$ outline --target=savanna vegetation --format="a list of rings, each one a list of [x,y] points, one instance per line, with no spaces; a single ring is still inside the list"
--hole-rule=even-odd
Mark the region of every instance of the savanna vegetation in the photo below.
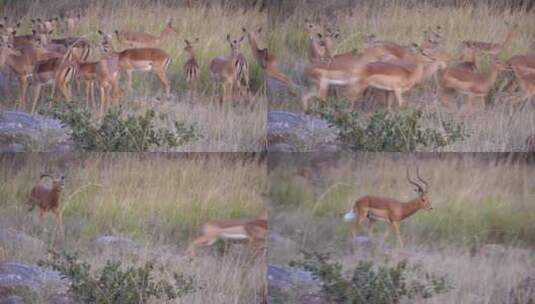
[[[314,89],[305,74],[309,61],[310,38],[314,35],[308,34],[305,19],[324,29],[320,33],[323,38],[337,32],[330,53],[334,55],[352,51],[358,53],[366,50],[368,36],[373,34],[376,40],[396,43],[402,46],[410,46],[413,42],[422,45],[426,32],[439,26],[442,37],[439,48],[450,55],[448,67],[460,63],[461,41],[470,40],[498,43],[504,42],[513,25],[517,25],[515,32],[497,57],[499,61],[505,63],[514,55],[533,53],[535,18],[529,1],[349,1],[304,1],[280,2],[272,9],[269,17],[270,29],[268,47],[277,58],[281,71],[288,75],[295,85],[290,86],[290,90],[299,92],[294,97],[279,87],[280,95],[273,94],[269,110],[303,111],[302,96]],[[444,130],[443,125],[452,121],[458,125],[464,125],[469,135],[463,139],[438,148],[433,147],[421,148],[420,151],[453,151],[457,152],[492,151],[527,151],[527,138],[535,132],[533,99],[525,99],[523,90],[512,91],[507,85],[514,76],[512,71],[507,69],[498,73],[497,79],[482,102],[478,99],[471,103],[477,110],[470,114],[468,97],[464,93],[448,92],[449,102],[445,104],[437,81],[441,71],[404,93],[405,109],[399,109],[392,93],[389,100],[394,104],[393,112],[423,111],[422,119],[428,127],[440,132]],[[386,97],[378,90],[372,90],[350,101],[355,101],[356,111],[362,114],[361,124],[368,124],[378,112],[386,108]],[[491,74],[492,62],[489,56],[478,56],[478,73],[485,77]],[[331,90],[330,97],[324,102],[327,107],[335,104],[344,91],[337,88]],[[312,100],[316,105],[319,100]]]
[[[526,162],[526,157],[510,158],[501,154],[380,154],[376,153],[338,154],[323,153],[297,157],[293,155],[273,155],[270,161],[270,194],[273,211],[269,216],[273,234],[278,235],[270,245],[269,263],[286,264],[296,260],[299,265],[315,271],[325,284],[341,284],[346,287],[337,291],[339,295],[347,295],[373,285],[356,285],[354,276],[363,271],[363,263],[372,263],[370,270],[381,274],[396,269],[398,261],[408,263],[407,272],[414,268],[444,278],[448,291],[421,301],[427,303],[461,302],[514,303],[515,296],[523,291],[517,289],[520,282],[533,275],[535,238],[533,222],[535,218],[533,163]],[[428,197],[431,201],[432,211],[420,211],[401,221],[401,235],[405,243],[404,248],[400,248],[393,234],[383,243],[383,233],[390,227],[380,220],[375,226],[374,238],[368,239],[367,220],[359,231],[359,239],[351,242],[350,223],[344,222],[343,214],[350,210],[357,199],[366,195],[389,197],[405,202],[416,197],[405,176],[407,166],[414,177],[415,166],[419,166],[421,175],[429,184]],[[425,284],[427,276],[413,273],[407,277]],[[291,241],[277,242],[281,237]],[[301,249],[309,254],[304,256],[300,254]],[[361,303],[356,300],[342,303]]]
[[[249,256],[245,244],[222,243],[199,251],[194,259],[187,258],[185,251],[189,243],[199,235],[201,225],[210,219],[255,217],[263,207],[262,195],[266,186],[265,163],[258,156],[243,154],[230,155],[218,154],[73,154],[65,155],[33,154],[3,155],[0,159],[1,173],[0,228],[4,232],[15,231],[35,240],[26,245],[4,238],[1,244],[1,259],[32,264],[38,262],[64,272],[67,277],[77,282],[77,294],[97,302],[107,296],[151,299],[152,294],[162,300],[171,299],[173,303],[204,303],[221,301],[235,303],[257,303],[262,299],[265,281],[265,260]],[[28,212],[29,192],[42,173],[65,175],[65,185],[62,193],[60,209],[63,215],[64,238],[59,231],[52,213],[47,212],[42,222],[36,211]],[[93,290],[100,284],[118,287],[101,290]],[[47,249],[53,250],[51,255],[46,254]],[[108,303],[127,303],[112,300]]]

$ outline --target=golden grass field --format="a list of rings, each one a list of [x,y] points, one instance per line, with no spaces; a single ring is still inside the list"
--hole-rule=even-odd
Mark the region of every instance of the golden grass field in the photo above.
[[[209,7],[198,5],[188,9],[181,4],[169,6],[142,0],[115,1],[111,3],[93,2],[73,2],[57,0],[46,3],[11,2],[4,5],[0,4],[0,14],[21,18],[22,24],[18,34],[30,33],[32,18],[48,19],[58,16],[60,12],[81,13],[82,18],[76,35],[89,39],[95,48],[90,60],[98,60],[100,39],[98,29],[110,33],[117,30],[141,31],[158,35],[171,17],[178,34],[170,34],[161,46],[170,56],[172,60],[167,72],[171,85],[171,98],[166,100],[162,85],[155,76],[149,73],[139,72],[134,73],[134,91],[129,95],[126,90],[126,77],[121,77],[121,85],[125,94],[120,102],[127,113],[136,113],[151,109],[170,114],[169,119],[196,125],[202,138],[185,147],[180,147],[178,151],[226,152],[261,151],[265,144],[265,137],[267,104],[264,94],[263,76],[260,68],[253,59],[247,39],[242,42],[241,50],[249,62],[250,68],[251,97],[249,101],[237,102],[219,105],[220,88],[211,81],[208,68],[213,57],[230,55],[230,48],[226,39],[227,33],[236,39],[242,36],[242,27],[251,28],[266,24],[266,15],[250,9],[246,13],[215,3]],[[200,40],[196,47],[197,60],[200,67],[200,77],[195,96],[191,99],[186,92],[186,84],[183,74],[183,66],[186,60],[185,39],[192,41],[196,38]],[[10,87],[9,94],[1,99],[3,110],[17,109],[18,84]],[[85,93],[82,87],[80,91],[73,99],[82,107],[86,106]],[[50,106],[45,101],[51,93],[51,88],[45,89],[38,108]],[[53,37],[63,37],[59,30]],[[115,48],[120,48],[115,40]],[[98,107],[93,112],[98,115]]]
[[[508,291],[526,277],[534,275],[535,257],[534,221],[535,217],[535,179],[533,165],[523,161],[512,163],[503,155],[484,154],[391,154],[385,153],[325,154],[279,155],[270,156],[269,174],[271,206],[270,220],[271,234],[281,235],[291,241],[270,244],[269,263],[284,264],[299,258],[298,249],[332,253],[335,260],[341,262],[345,270],[352,269],[359,260],[372,260],[381,265],[407,258],[410,263],[421,264],[424,270],[448,275],[454,287],[451,292],[421,303],[507,303]],[[342,215],[350,209],[358,198],[367,195],[390,197],[405,201],[414,198],[415,194],[405,178],[406,167],[411,166],[413,177],[416,164],[420,167],[422,177],[430,182],[429,196],[434,209],[430,212],[420,211],[401,222],[401,234],[406,246],[400,250],[392,234],[385,244],[381,243],[386,224],[378,222],[375,229],[374,249],[370,252],[357,246],[355,254],[350,251],[350,224],[342,221]],[[367,221],[358,234],[366,235]]]
[[[312,19],[324,26],[340,30],[340,36],[336,41],[334,53],[339,53],[355,50],[362,50],[365,35],[375,34],[379,40],[393,41],[402,45],[409,45],[413,42],[422,43],[425,29],[441,25],[444,38],[444,49],[457,58],[460,42],[464,40],[476,40],[500,43],[504,41],[509,28],[504,22],[516,23],[520,26],[517,34],[510,44],[498,57],[504,61],[517,54],[533,53],[535,40],[535,13],[518,10],[508,10],[500,9],[497,4],[488,5],[484,3],[473,6],[436,5],[432,2],[407,4],[402,1],[379,1],[349,9],[345,6],[348,1],[331,1],[323,3],[316,1],[314,7],[301,1],[283,17],[271,16],[270,20],[271,28],[268,45],[277,58],[282,69],[297,85],[299,93],[297,97],[286,95],[275,98],[270,104],[270,110],[302,111],[300,96],[309,90],[303,71],[309,63],[308,56],[309,39],[305,29],[305,18]],[[450,103],[453,107],[449,110],[439,99],[438,88],[435,80],[429,80],[403,95],[410,109],[419,109],[423,111],[427,126],[440,128],[440,121],[449,119],[466,124],[470,137],[461,142],[442,148],[441,151],[464,152],[492,151],[497,152],[526,151],[526,139],[535,132],[535,111],[532,100],[519,110],[521,103],[517,104],[515,112],[511,106],[519,92],[512,94],[500,90],[513,75],[506,71],[499,75],[496,84],[486,99],[486,106],[477,101],[478,111],[475,115],[466,117],[463,114],[467,106],[467,96],[454,93],[450,94]],[[367,104],[368,107],[357,107],[358,111],[370,111],[370,103],[373,110],[387,108],[380,95],[367,95],[356,104]],[[488,58],[482,58],[483,74],[488,72]],[[393,104],[397,105],[391,95]],[[395,106],[393,111],[399,111]]]
[[[255,217],[263,207],[262,196],[266,188],[265,163],[256,155],[238,154],[79,154],[57,156],[46,154],[0,155],[1,180],[0,185],[0,229],[14,229],[44,242],[46,247],[76,251],[98,269],[108,260],[121,259],[125,265],[136,265],[148,260],[154,260],[168,272],[177,271],[191,275],[203,286],[202,290],[181,299],[179,303],[213,303],[222,300],[226,303],[256,303],[260,301],[265,282],[265,263],[262,258],[252,259],[247,253],[246,244],[233,244],[225,255],[220,256],[215,247],[198,250],[198,257],[191,262],[184,254],[189,242],[199,235],[201,225],[209,219]],[[61,173],[66,175],[66,183],[62,198],[65,236],[63,243],[55,231],[55,220],[51,213],[46,215],[44,224],[40,224],[38,212],[28,213],[27,199],[32,186],[43,172]],[[22,252],[15,244],[1,243],[4,260],[33,263],[40,259],[46,258],[41,251],[28,248]],[[95,244],[95,238],[104,235],[125,236],[137,243],[139,248],[125,251],[112,247],[100,251]]]

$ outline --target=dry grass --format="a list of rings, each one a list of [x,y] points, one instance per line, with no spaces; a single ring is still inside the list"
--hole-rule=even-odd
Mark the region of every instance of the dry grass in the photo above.
[[[455,289],[446,295],[421,303],[509,303],[504,299],[512,287],[525,277],[535,275],[534,227],[535,213],[535,178],[532,164],[506,162],[502,155],[464,154],[360,154],[309,155],[304,157],[275,155],[270,161],[270,191],[274,210],[270,214],[271,233],[282,235],[283,239],[277,238],[270,245],[269,262],[284,264],[298,258],[298,249],[333,252],[336,260],[341,261],[346,269],[356,266],[358,260],[370,259],[380,264],[406,258],[414,264],[421,264],[426,270],[448,274]],[[434,208],[432,212],[421,211],[401,223],[401,233],[405,242],[405,249],[398,249],[392,236],[384,245],[380,240],[387,225],[377,223],[375,234],[377,238],[374,251],[358,250],[353,255],[349,248],[350,225],[342,221],[341,215],[349,210],[357,198],[368,194],[396,198],[403,201],[413,198],[415,194],[405,180],[405,166],[420,166],[424,178],[430,181],[430,197]],[[487,244],[499,244],[495,251]],[[366,234],[366,226],[360,232]]]
[[[308,63],[308,37],[304,29],[304,18],[315,18],[326,20],[327,25],[340,29],[341,35],[337,42],[335,53],[363,49],[364,35],[375,34],[378,39],[392,41],[405,45],[415,42],[420,43],[423,38],[423,31],[429,27],[441,26],[445,39],[444,49],[453,54],[457,54],[460,42],[464,40],[477,40],[495,42],[503,42],[509,29],[503,22],[518,23],[520,31],[499,58],[505,61],[513,55],[533,52],[532,44],[535,40],[535,23],[534,12],[526,13],[522,11],[505,11],[483,4],[473,7],[456,8],[451,6],[438,6],[419,3],[412,6],[406,5],[401,1],[355,7],[351,16],[346,9],[336,11],[318,8],[298,7],[290,17],[275,21],[270,33],[269,46],[277,56],[284,70],[300,86],[302,91],[308,90],[303,74],[304,69]],[[535,112],[532,104],[528,104],[524,109],[512,115],[510,108],[512,96],[504,92],[495,93],[496,89],[503,86],[507,78],[512,78],[510,74],[502,73],[486,102],[486,107],[478,102],[479,112],[473,117],[462,117],[466,104],[466,96],[452,95],[453,110],[446,108],[439,99],[435,82],[430,81],[406,94],[406,98],[411,108],[418,108],[427,111],[429,124],[439,126],[438,120],[433,117],[453,116],[453,118],[466,124],[471,135],[465,142],[443,148],[444,151],[493,151],[497,152],[518,151],[526,151],[526,138],[535,132]],[[300,100],[288,98],[270,103],[270,109],[297,111],[301,111]],[[484,74],[488,69],[488,60],[484,60]],[[371,103],[379,103],[377,99],[371,98]],[[377,107],[385,107],[381,102]],[[342,6],[345,1],[338,1]]]
[[[171,83],[172,96],[170,100],[161,101],[164,95],[162,86],[155,76],[140,72],[134,74],[134,90],[132,94],[126,94],[121,102],[127,111],[133,110],[132,103],[142,102],[147,107],[154,107],[153,103],[163,103],[165,110],[171,107],[176,119],[196,124],[202,131],[203,139],[187,147],[183,147],[180,151],[201,151],[205,152],[236,151],[261,151],[265,140],[266,103],[263,93],[263,77],[259,68],[253,58],[246,39],[242,44],[242,52],[249,61],[252,97],[248,102],[230,104],[219,107],[220,88],[210,80],[208,68],[211,60],[218,56],[228,56],[230,49],[225,36],[239,37],[243,35],[241,27],[251,28],[266,24],[266,15],[252,9],[245,13],[241,10],[231,10],[227,7],[214,4],[209,8],[200,5],[190,9],[178,5],[170,6],[144,1],[118,1],[110,5],[94,2],[89,4],[81,3],[83,17],[77,34],[92,41],[95,47],[91,60],[99,58],[98,46],[100,42],[99,29],[111,33],[115,30],[131,30],[158,34],[171,17],[179,34],[169,36],[160,47],[170,54],[172,61],[167,73]],[[4,6],[3,14],[23,14],[21,34],[29,32],[31,27],[30,18],[49,18],[57,15],[63,10],[77,12],[79,8],[64,1],[56,0],[53,5],[47,1],[47,5],[55,6],[56,10],[49,10],[39,3],[31,4],[24,13],[16,4]],[[195,98],[190,99],[186,92],[186,84],[183,75],[183,66],[186,60],[186,56],[184,39],[193,40],[198,37],[200,41],[196,48],[196,53],[201,72]],[[9,97],[0,98],[4,105],[3,109],[14,109],[19,87],[15,86],[10,91]],[[83,89],[73,98],[85,102],[85,94]],[[124,76],[121,83],[126,82]]]
[[[204,289],[179,303],[209,303],[221,297],[228,303],[255,303],[260,296],[264,281],[265,268],[261,260],[252,261],[243,245],[234,245],[226,256],[219,257],[213,247],[200,251],[199,258],[192,263],[182,256],[190,240],[198,236],[201,224],[211,218],[235,218],[255,216],[263,206],[261,195],[266,190],[265,165],[257,156],[242,154],[124,154],[90,154],[74,155],[24,154],[0,157],[1,176],[0,191],[0,216],[1,228],[10,228],[18,230],[43,241],[46,246],[82,252],[82,258],[89,259],[94,267],[101,267],[110,258],[121,259],[129,264],[157,258],[168,272],[178,271],[195,276]],[[29,214],[25,202],[32,185],[42,172],[60,172],[66,174],[67,181],[62,202],[66,235],[63,243],[56,238],[54,219],[50,214],[45,219],[45,223],[40,226],[37,213]],[[119,235],[133,239],[141,247],[123,253],[114,248],[108,250],[97,250],[94,241],[95,237],[106,234]],[[35,250],[13,253],[6,244],[6,251],[0,250],[6,259],[33,263],[46,257],[37,255]]]

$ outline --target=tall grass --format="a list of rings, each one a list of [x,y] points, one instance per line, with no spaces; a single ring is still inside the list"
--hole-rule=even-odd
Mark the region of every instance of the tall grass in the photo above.
[[[199,235],[201,225],[212,218],[236,218],[256,216],[263,207],[262,195],[266,190],[266,167],[261,158],[252,154],[137,154],[123,153],[103,154],[95,153],[61,155],[37,154],[0,155],[0,229],[15,229],[44,242],[45,247],[52,246],[59,250],[76,251],[96,269],[103,267],[108,260],[121,260],[124,265],[142,265],[147,261],[156,261],[156,266],[162,269],[162,279],[176,271],[195,277],[196,285],[202,289],[175,303],[256,303],[260,302],[265,284],[265,261],[261,259],[251,260],[244,245],[231,246],[225,255],[219,256],[214,248],[199,251],[200,256],[192,261],[184,257],[184,252],[189,242]],[[42,223],[36,213],[28,213],[28,196],[32,186],[43,172],[61,173],[66,175],[66,184],[61,202],[64,220],[65,240],[58,243],[53,217],[48,213]],[[0,243],[0,256],[5,260],[32,263],[44,258],[39,242],[24,245],[24,250],[4,238]],[[109,234],[128,237],[137,243],[138,247],[124,250],[117,246],[101,249],[94,241],[95,237]]]
[[[229,33],[234,39],[243,36],[242,27],[255,28],[261,25],[265,27],[266,15],[254,10],[245,11],[220,3],[213,3],[209,7],[201,4],[189,9],[181,5],[167,5],[162,2],[139,0],[126,0],[107,3],[100,1],[73,3],[61,0],[46,2],[11,2],[1,7],[4,15],[21,18],[22,24],[19,34],[30,33],[32,18],[52,18],[64,11],[75,13],[80,12],[82,17],[77,35],[89,39],[94,46],[90,61],[100,58],[99,46],[100,42],[99,30],[110,33],[116,30],[140,31],[159,35],[170,18],[179,34],[170,34],[160,47],[169,54],[172,60],[167,72],[171,85],[172,98],[168,100],[163,99],[163,87],[156,77],[144,72],[134,73],[134,91],[129,94],[123,84],[126,78],[121,76],[121,84],[125,93],[121,101],[123,108],[132,113],[149,108],[155,109],[161,113],[172,114],[169,120],[181,120],[198,126],[203,138],[186,147],[182,147],[180,151],[201,151],[205,152],[238,151],[260,151],[264,147],[266,124],[266,104],[262,71],[252,56],[247,39],[243,41],[241,51],[250,63],[250,73],[251,97],[248,102],[220,105],[221,87],[210,79],[209,69],[210,61],[217,56],[229,56],[230,48],[226,38]],[[187,93],[183,67],[186,60],[185,39],[192,41],[197,37],[201,41],[195,45],[197,60],[200,67],[200,77],[193,99]],[[5,110],[15,108],[19,88],[13,86],[6,96],[0,98]],[[82,107],[85,103],[85,94],[82,87],[74,97]],[[53,36],[61,37],[65,36],[59,29]],[[43,101],[47,94],[46,89],[42,96]],[[46,107],[44,102],[37,107]],[[117,43],[116,49],[121,50]]]
[[[271,29],[268,45],[280,62],[283,69],[304,91],[308,90],[303,73],[304,69],[308,63],[308,35],[304,29],[304,18],[312,18],[329,27],[339,29],[341,33],[340,38],[336,41],[335,54],[363,48],[365,35],[374,34],[381,40],[393,41],[403,45],[409,45],[413,42],[422,43],[426,28],[441,26],[445,39],[443,47],[457,58],[460,42],[464,40],[476,40],[503,43],[509,29],[505,22],[516,23],[520,26],[517,35],[498,57],[504,61],[517,54],[532,52],[535,39],[535,11],[502,10],[499,3],[487,4],[478,2],[476,6],[466,6],[460,7],[436,5],[432,2],[420,1],[412,4],[405,1],[385,2],[347,7],[347,1],[335,1],[327,3],[323,6],[318,2],[314,5],[299,4],[287,18],[271,18]],[[527,105],[522,111],[512,111],[510,107],[514,98],[504,92],[497,92],[498,88],[502,88],[507,80],[513,77],[512,73],[504,72],[499,77],[494,89],[486,100],[486,105],[477,102],[479,111],[472,117],[465,117],[461,115],[467,105],[466,96],[455,94],[450,102],[453,107],[449,109],[444,106],[438,95],[436,81],[428,81],[406,93],[405,99],[410,107],[424,110],[431,126],[439,127],[438,118],[450,116],[466,124],[471,136],[463,142],[441,149],[445,151],[488,151],[501,152],[526,150],[526,138],[535,132],[535,114],[532,103]],[[288,99],[270,103],[270,110],[302,111],[299,100]],[[386,107],[379,100],[368,96],[369,101],[380,107]],[[482,72],[486,74],[488,70],[488,59],[484,59]]]
[[[340,214],[347,212],[358,198],[367,195],[391,197],[404,201],[414,198],[415,194],[405,178],[405,166],[410,166],[414,173],[414,165],[419,165],[423,177],[431,182],[429,194],[434,208],[432,212],[419,212],[402,223],[402,235],[413,244],[456,244],[461,247],[492,243],[525,246],[535,246],[534,232],[535,208],[535,187],[533,166],[521,162],[513,164],[481,159],[479,154],[458,155],[429,154],[417,155],[379,154],[364,154],[346,155],[332,155],[333,160],[323,162],[316,166],[310,159],[295,165],[289,165],[298,161],[295,157],[286,157],[282,165],[270,169],[270,191],[273,203],[280,211],[273,214],[275,220],[279,214],[284,224],[277,224],[284,234],[299,231],[308,236],[301,238],[304,244],[319,248],[325,246],[343,246],[349,235],[349,225],[342,221]]]
[[[189,240],[198,234],[198,229],[203,222],[213,217],[239,217],[255,215],[262,207],[261,194],[265,185],[265,167],[253,156],[242,155],[230,156],[219,154],[190,154],[186,155],[170,154],[95,154],[85,155],[83,165],[78,161],[74,162],[44,154],[29,154],[16,156],[12,164],[8,156],[2,156],[1,165],[3,174],[0,189],[3,220],[31,233],[37,219],[27,213],[27,203],[28,192],[43,172],[60,172],[67,175],[67,181],[62,202],[66,226],[68,243],[89,240],[104,233],[119,233],[146,242],[174,243],[182,247]]]

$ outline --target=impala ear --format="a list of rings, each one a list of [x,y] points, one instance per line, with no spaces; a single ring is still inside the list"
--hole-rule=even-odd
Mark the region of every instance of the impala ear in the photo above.
[[[244,40],[245,36],[242,36],[239,41],[240,42],[242,42]]]
[[[226,38],[228,42],[231,42],[230,37],[230,33],[229,35],[228,33]]]
[[[197,37],[194,42],[196,43],[200,41],[201,40]]]
[[[247,31],[245,27],[242,27],[242,31],[245,33],[247,33]]]
[[[257,30],[258,33],[261,33],[263,28],[262,27],[261,25]]]

